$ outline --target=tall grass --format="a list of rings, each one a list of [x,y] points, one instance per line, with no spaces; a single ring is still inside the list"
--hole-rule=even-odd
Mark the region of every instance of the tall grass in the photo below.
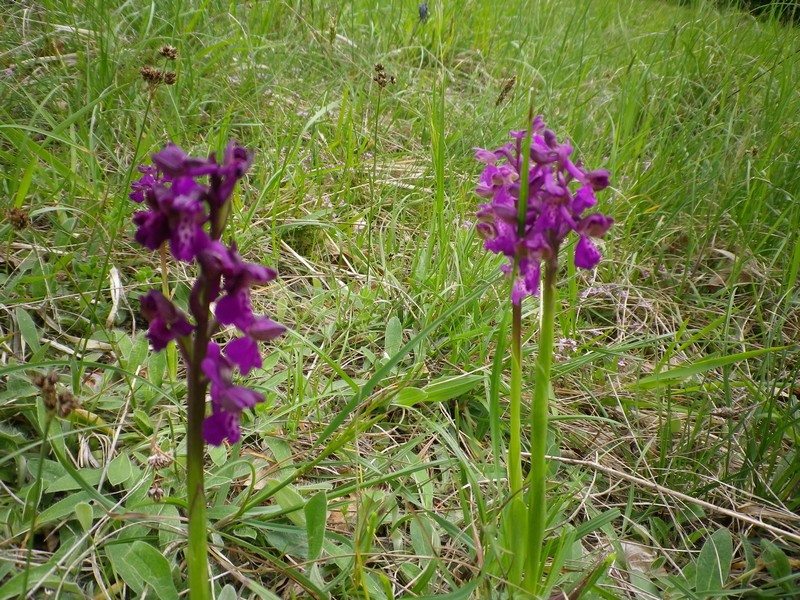
[[[690,5],[642,0],[430,3],[430,19],[418,24],[416,3],[175,1],[166,3],[72,2],[4,3],[0,11],[0,201],[5,217],[0,225],[0,449],[0,598],[38,597],[48,590],[61,597],[175,597],[184,584],[184,387],[171,377],[162,356],[149,354],[136,298],[158,280],[159,264],[132,246],[128,191],[133,168],[169,139],[195,154],[220,150],[231,136],[256,152],[256,162],[235,200],[234,235],[242,254],[278,266],[281,282],[254,294],[254,300],[295,331],[253,381],[268,398],[243,425],[244,443],[208,452],[210,550],[216,597],[396,598],[433,596],[460,589],[464,597],[509,597],[499,519],[505,503],[508,381],[499,376],[511,358],[498,341],[504,321],[496,262],[484,255],[470,226],[475,208],[473,146],[495,147],[524,125],[529,92],[553,129],[567,133],[586,163],[610,169],[614,188],[600,208],[617,219],[599,268],[561,292],[557,325],[564,337],[554,363],[556,398],[551,404],[548,540],[542,554],[567,560],[544,569],[554,586],[589,597],[788,597],[799,584],[795,563],[800,557],[798,439],[798,270],[800,266],[798,33],[790,27],[698,1]],[[82,407],[49,425],[30,374],[54,370]],[[165,43],[179,48],[176,85],[148,89],[138,74]],[[531,330],[523,336],[523,423],[533,388]],[[169,280],[179,302],[187,302],[189,273],[174,267]],[[378,62],[398,80],[380,92],[372,78]],[[161,472],[147,465],[156,448],[178,459]],[[535,322],[532,302],[522,322]]]

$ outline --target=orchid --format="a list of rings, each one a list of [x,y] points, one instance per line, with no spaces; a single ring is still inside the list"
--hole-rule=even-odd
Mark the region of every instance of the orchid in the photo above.
[[[221,240],[230,212],[230,198],[236,185],[252,164],[252,153],[232,142],[225,150],[221,165],[213,155],[207,158],[189,157],[178,145],[170,144],[152,156],[153,165],[139,166],[140,179],[132,183],[129,198],[144,208],[133,215],[136,241],[148,249],[161,251],[163,265],[166,260],[166,243],[175,260],[198,264],[198,275],[190,293],[189,310],[194,322],[167,297],[168,287],[165,278],[162,292],[152,290],[141,296],[141,312],[149,324],[147,335],[155,351],[167,350],[168,363],[176,364],[174,341],[187,364],[187,451],[188,537],[189,595],[204,600],[209,597],[206,507],[204,484],[204,444],[236,443],[241,439],[240,420],[242,412],[265,400],[261,393],[234,382],[236,369],[244,376],[263,365],[258,343],[272,340],[284,333],[285,327],[264,316],[255,316],[251,302],[251,287],[268,283],[278,277],[274,269],[244,261],[233,243],[225,245]],[[212,338],[226,325],[234,325],[240,333],[222,349]],[[206,394],[210,384],[210,413],[207,406]]]
[[[509,258],[500,269],[511,277],[512,333],[509,411],[510,429],[507,458],[510,500],[504,517],[511,547],[508,575],[510,582],[523,587],[533,597],[539,597],[543,582],[543,553],[547,510],[545,481],[547,476],[546,450],[549,409],[551,363],[553,357],[559,251],[571,231],[580,236],[574,248],[573,261],[577,268],[594,269],[602,257],[594,240],[605,235],[615,221],[599,212],[584,213],[598,204],[595,193],[609,186],[609,174],[606,170],[587,171],[579,161],[572,161],[573,147],[567,142],[559,143],[554,132],[546,128],[541,116],[531,119],[531,129],[510,132],[513,141],[493,151],[475,147],[475,158],[485,164],[475,191],[478,196],[489,201],[478,206],[476,230],[484,240],[484,249]],[[531,406],[530,468],[526,486],[523,481],[521,432],[522,428],[522,299],[540,295],[539,341],[535,367],[534,391]]]

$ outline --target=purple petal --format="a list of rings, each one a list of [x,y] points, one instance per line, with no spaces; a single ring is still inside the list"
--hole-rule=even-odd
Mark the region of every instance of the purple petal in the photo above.
[[[252,368],[260,368],[262,365],[262,358],[258,348],[257,341],[249,337],[241,337],[233,340],[228,343],[225,348],[225,354],[227,358],[239,367],[240,372],[244,375],[248,374]]]
[[[201,368],[212,384],[223,388],[231,385],[232,370],[232,366],[228,360],[222,356],[220,347],[214,342],[209,342],[207,349],[206,356],[201,362]]]
[[[586,269],[592,269],[600,262],[601,256],[599,251],[589,238],[585,236],[581,236],[576,246],[574,260],[575,267]]]
[[[476,147],[471,149],[475,151],[475,159],[488,165],[492,165],[496,162],[498,158],[495,152]]]
[[[247,335],[255,340],[262,341],[270,341],[275,339],[286,332],[286,327],[266,317],[256,317],[246,331]]]
[[[614,223],[614,219],[606,216],[600,213],[593,213],[581,219],[577,226],[576,230],[580,234],[592,237],[603,237]]]
[[[252,309],[250,305],[250,297],[249,290],[245,288],[240,288],[223,296],[217,303],[215,313],[216,317],[222,324],[226,325],[233,324],[244,332],[253,323],[253,316]]]
[[[163,213],[154,211],[141,211],[134,214],[133,219],[134,224],[138,227],[135,233],[134,237],[137,242],[143,246],[151,250],[158,250],[161,246],[170,236],[170,231],[168,219]]]
[[[239,412],[246,408],[251,408],[265,399],[263,395],[249,388],[242,386],[231,386],[224,390],[222,395],[223,399],[223,409],[232,412]]]
[[[232,445],[240,440],[239,415],[226,412],[216,412],[206,418],[203,423],[203,438],[209,444],[216,446],[221,445],[226,438]]]
[[[604,169],[592,171],[586,174],[587,181],[595,191],[599,191],[609,186],[610,184],[610,175],[608,171]]]
[[[596,205],[597,201],[592,187],[588,186],[583,186],[575,193],[573,202],[572,203],[572,210],[575,215],[579,215],[586,209]]]
[[[170,142],[159,152],[152,155],[152,161],[162,172],[171,177],[183,176],[184,172],[184,165],[188,157],[180,147]]]

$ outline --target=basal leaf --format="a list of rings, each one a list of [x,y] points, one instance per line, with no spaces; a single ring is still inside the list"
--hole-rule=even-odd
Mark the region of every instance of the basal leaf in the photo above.
[[[722,590],[729,574],[733,552],[732,538],[728,529],[719,529],[706,540],[697,559],[695,578],[695,588],[698,593],[711,593]]]
[[[327,497],[325,492],[321,491],[310,498],[306,503],[304,509],[308,539],[308,560],[316,560],[319,556],[324,542],[327,519]]]

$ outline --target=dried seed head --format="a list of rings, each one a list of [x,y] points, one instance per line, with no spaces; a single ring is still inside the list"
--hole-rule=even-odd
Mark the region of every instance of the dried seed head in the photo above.
[[[9,222],[15,230],[21,230],[26,228],[30,221],[29,216],[27,211],[23,209],[15,207],[8,210],[7,213],[7,218]]]
[[[496,101],[496,106],[498,106],[503,103],[503,102],[513,88],[516,82],[516,77],[510,77],[504,84]]]
[[[59,406],[56,384],[58,380],[58,374],[54,371],[52,371],[45,376],[37,372],[31,376],[32,383],[41,389],[41,395],[46,408],[49,412],[54,410]]]
[[[163,498],[165,496],[165,492],[159,481],[155,481],[152,485],[148,491],[148,495],[156,502],[160,502]]]
[[[160,84],[164,81],[165,74],[163,70],[147,65],[140,68],[140,75],[146,83],[152,87],[154,87]]]
[[[177,77],[177,73],[172,71],[164,73],[164,83],[167,85],[173,85],[176,83]]]
[[[170,45],[165,45],[160,48],[159,53],[162,56],[170,60],[176,60],[178,57],[178,53],[177,48]]]
[[[58,394],[58,400],[57,404],[58,408],[58,413],[60,417],[65,418],[71,414],[73,410],[79,408],[79,403],[76,397],[70,391],[66,391]]]
[[[387,87],[385,86],[390,83],[395,85],[396,81],[396,77],[387,72],[384,67],[381,63],[376,63],[374,66],[375,70],[375,74],[372,79],[382,88]]]
[[[167,467],[172,463],[172,457],[153,444],[151,448],[151,453],[148,459],[148,463],[153,469],[158,470]]]

